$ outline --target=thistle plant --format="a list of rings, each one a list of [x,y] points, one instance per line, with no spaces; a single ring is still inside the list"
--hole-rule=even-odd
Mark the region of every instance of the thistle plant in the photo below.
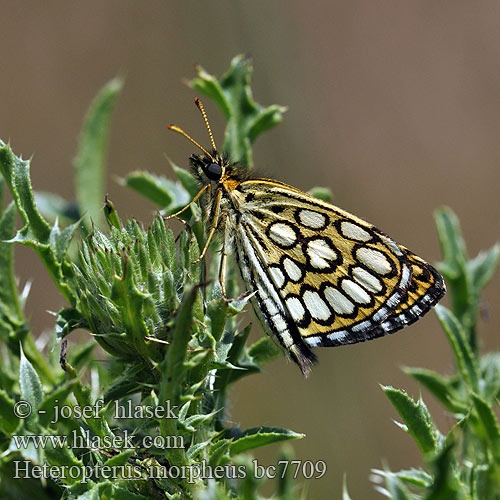
[[[13,199],[0,216],[0,335],[3,364],[0,376],[0,487],[6,498],[86,498],[137,499],[155,498],[184,499],[257,499],[263,480],[254,477],[251,450],[273,443],[301,438],[302,434],[276,427],[241,429],[227,424],[224,412],[229,388],[243,377],[255,374],[280,352],[267,337],[248,345],[249,326],[239,317],[249,298],[242,295],[234,274],[227,276],[227,298],[223,296],[217,278],[217,259],[198,261],[205,230],[196,205],[183,215],[184,225],[177,238],[163,217],[184,205],[193,195],[197,183],[188,171],[173,165],[176,181],[146,172],[131,172],[124,183],[159,206],[149,228],[134,220],[122,221],[110,199],[103,206],[105,189],[103,184],[108,130],[113,105],[123,83],[114,79],[97,95],[86,118],[75,161],[75,203],[47,193],[33,192],[29,175],[30,161],[22,160],[6,143],[0,142],[1,194],[8,190]],[[251,144],[263,131],[281,121],[284,108],[277,106],[262,107],[253,100],[250,86],[251,66],[248,60],[236,56],[226,74],[218,80],[199,67],[192,86],[215,100],[228,120],[225,149],[246,165],[251,166]],[[56,314],[55,337],[48,356],[39,352],[23,310],[28,290],[19,292],[13,269],[14,242],[34,249],[68,305]],[[279,477],[275,498],[298,498],[298,490],[286,470]],[[92,338],[82,347],[71,341],[71,331],[85,329]],[[96,346],[105,352],[105,362],[96,362]],[[16,212],[22,221],[23,227],[15,232]],[[28,405],[31,413],[25,416],[18,404]],[[283,451],[283,459],[290,459],[290,451]]]

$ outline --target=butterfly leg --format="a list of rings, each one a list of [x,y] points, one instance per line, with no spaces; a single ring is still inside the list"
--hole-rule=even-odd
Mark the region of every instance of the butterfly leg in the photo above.
[[[214,234],[219,224],[220,207],[221,203],[222,193],[222,189],[218,189],[215,195],[214,210],[214,214],[211,221],[210,226],[209,232],[206,241],[198,259],[195,260],[194,263],[201,261],[205,255]]]
[[[188,204],[180,210],[174,213],[169,215],[164,218],[166,220],[176,217],[185,211],[195,203],[209,186],[211,185],[207,184],[206,183]]]

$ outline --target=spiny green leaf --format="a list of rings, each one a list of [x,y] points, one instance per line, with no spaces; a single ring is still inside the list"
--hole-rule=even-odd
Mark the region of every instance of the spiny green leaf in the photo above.
[[[477,257],[467,263],[468,272],[472,275],[472,284],[477,294],[480,294],[485,286],[491,279],[498,265],[500,254],[500,244],[495,244],[492,248],[484,252],[480,252]]]
[[[170,205],[174,199],[171,193],[174,184],[166,178],[142,171],[135,171],[130,173],[125,177],[124,181],[126,185],[134,190],[160,207],[166,207]],[[188,196],[184,197],[188,202]]]
[[[464,330],[452,312],[443,306],[437,305],[435,309],[436,314],[442,326],[453,349],[461,375],[466,382],[473,390],[477,391],[478,385],[478,370],[477,361],[469,346]]]
[[[80,212],[99,224],[102,217],[101,210],[104,202],[106,161],[110,121],[116,99],[122,88],[124,82],[119,78],[114,78],[105,85],[93,100],[85,118],[78,144],[78,150],[74,162],[76,171],[75,180],[75,190]]]
[[[18,210],[24,226],[10,241],[17,242],[31,247],[37,252],[59,290],[66,299],[71,302],[73,298],[72,291],[65,282],[65,278],[70,266],[58,256],[57,249],[51,241],[52,229],[48,223],[40,214],[35,203],[29,175],[29,163],[15,156],[9,147],[0,140],[0,170],[6,181]]]
[[[459,222],[457,217],[451,209],[447,207],[443,207],[435,211],[435,217],[438,234],[441,244],[444,262],[448,264],[450,273],[450,278],[457,278],[460,274],[464,274],[465,264],[468,260],[465,242],[462,236]]]
[[[29,230],[39,242],[43,244],[48,243],[48,239],[50,235],[50,227],[46,220],[40,215],[36,206],[29,176],[30,162],[17,157],[13,153],[9,146],[0,140],[0,171],[6,181],[14,201],[16,204],[22,220],[25,225],[25,231]]]
[[[225,437],[233,439],[230,449],[231,456],[253,449],[277,442],[289,440],[302,439],[305,435],[290,430],[279,428],[262,426],[241,431],[235,428],[227,430]]]
[[[408,470],[402,470],[397,472],[396,475],[398,478],[407,484],[423,488],[429,487],[432,483],[433,478],[430,474],[422,470],[418,469],[410,469]]]
[[[21,356],[19,370],[19,382],[21,389],[21,395],[24,400],[30,403],[34,413],[40,406],[43,399],[43,390],[41,382],[38,375],[29,361],[24,354],[21,347]]]
[[[39,377],[32,365],[26,357],[21,347],[21,354],[19,368],[19,383],[21,390],[21,398],[28,403],[30,412],[24,421],[24,425],[29,432],[36,433],[38,429],[38,412],[43,400],[43,388]]]
[[[104,462],[103,467],[107,466],[112,467],[118,467],[126,464],[131,457],[138,452],[134,449],[126,450],[110,458]]]
[[[275,359],[280,356],[281,352],[278,346],[268,337],[262,337],[248,348],[248,355],[252,358],[253,362],[259,366],[262,366]]]
[[[486,400],[491,402],[500,397],[500,352],[490,352],[480,358],[480,368],[482,384],[481,390],[482,388],[481,394]]]
[[[479,417],[479,420],[482,426],[487,440],[498,465],[500,466],[500,427],[497,418],[493,409],[486,401],[476,394],[472,393],[472,398],[474,407]]]
[[[13,237],[15,230],[15,217],[16,215],[14,203],[11,203],[0,216],[0,303],[5,309],[4,314],[11,318],[21,322],[23,316],[17,290],[16,279],[15,281],[13,262],[13,244],[3,242],[9,240]]]
[[[407,432],[412,436],[422,453],[430,453],[435,451],[437,446],[436,435],[436,430],[422,401],[416,402],[404,392],[389,386],[381,386],[383,390],[403,420],[407,428]]]

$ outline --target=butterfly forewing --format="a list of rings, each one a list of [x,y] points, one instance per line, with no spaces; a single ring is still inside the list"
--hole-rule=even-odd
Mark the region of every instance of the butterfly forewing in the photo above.
[[[255,306],[260,317],[270,332],[288,351],[292,345],[299,356],[314,359],[307,347],[341,345],[363,341],[393,332],[408,325],[423,315],[445,293],[441,276],[428,264],[392,240],[373,226],[348,213],[279,182],[263,179],[255,179],[243,182],[231,193],[238,216],[234,229],[237,252],[244,279],[256,290]]]

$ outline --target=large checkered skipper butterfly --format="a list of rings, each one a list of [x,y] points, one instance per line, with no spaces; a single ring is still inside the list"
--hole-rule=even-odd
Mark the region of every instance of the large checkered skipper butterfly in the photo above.
[[[222,245],[219,278],[223,291],[227,254],[233,251],[257,315],[265,330],[299,366],[304,375],[308,374],[316,358],[311,348],[322,346],[337,346],[369,340],[392,333],[409,325],[424,315],[444,294],[446,289],[441,275],[429,264],[403,246],[399,245],[377,228],[353,215],[284,183],[266,178],[255,178],[245,169],[230,161],[217,150],[202,102],[195,98],[208,132],[212,148],[209,152],[176,125],[168,127],[187,138],[204,153],[190,156],[191,170],[200,183],[200,190],[188,205],[175,215],[179,214],[198,200],[209,226],[206,242],[199,257],[203,258],[214,234],[221,234]]]

